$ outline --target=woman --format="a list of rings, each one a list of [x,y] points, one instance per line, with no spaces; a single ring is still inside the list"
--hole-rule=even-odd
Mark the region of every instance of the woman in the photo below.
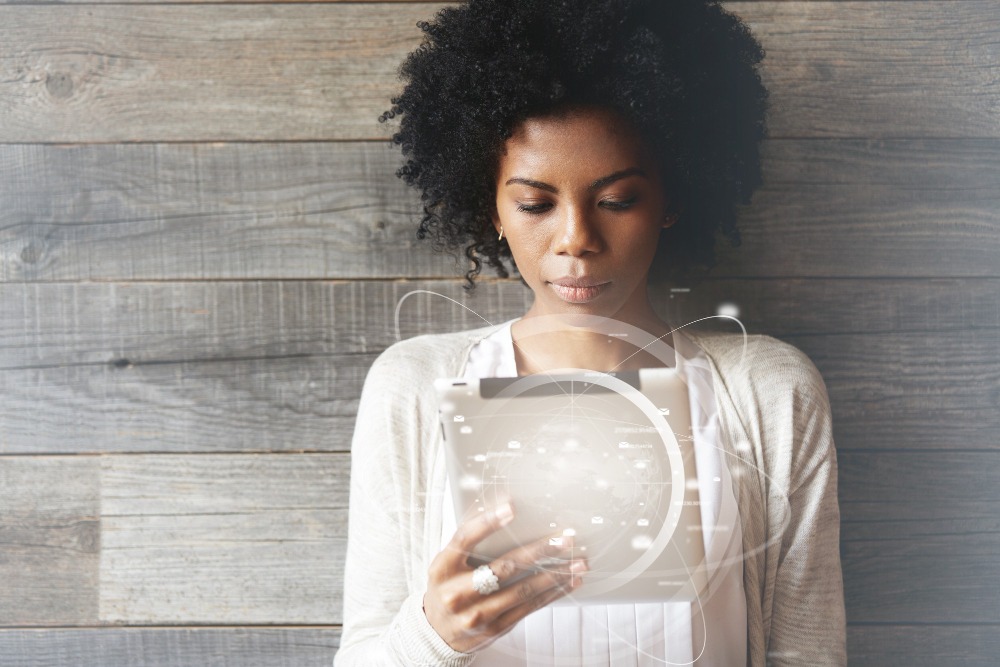
[[[442,10],[433,23],[420,24],[428,39],[401,67],[408,84],[386,117],[402,116],[395,142],[409,159],[398,175],[422,192],[426,212],[418,234],[447,249],[465,245],[470,286],[485,262],[506,278],[509,260],[535,298],[525,315],[498,326],[410,339],[389,347],[373,364],[362,391],[352,449],[352,472],[343,635],[335,665],[698,664],[844,664],[845,650],[835,458],[825,386],[812,363],[794,347],[765,336],[716,335],[675,332],[650,307],[646,285],[660,279],[680,280],[713,264],[716,230],[738,243],[735,211],[760,183],[758,144],[763,135],[766,94],[755,69],[764,54],[743,23],[708,0],[583,0],[562,2],[475,0]],[[550,607],[551,602],[586,584],[587,560],[545,539],[512,551],[483,570],[470,568],[465,556],[483,539],[513,520],[517,507],[503,506],[456,525],[444,465],[433,380],[437,378],[527,375],[567,367],[604,371],[675,365],[684,367],[704,431],[695,446],[718,471],[703,498],[703,511],[738,516],[728,537],[704,538],[714,559],[709,594],[697,604],[671,603]],[[642,349],[610,331],[588,326],[595,321],[616,322],[660,340]],[[546,557],[565,557],[563,567],[539,570],[535,564]]]

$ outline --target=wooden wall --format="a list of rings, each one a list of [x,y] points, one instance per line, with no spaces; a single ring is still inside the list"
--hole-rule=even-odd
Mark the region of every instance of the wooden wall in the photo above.
[[[393,340],[393,306],[408,291],[426,288],[463,301],[458,267],[415,241],[416,198],[391,175],[396,162],[375,119],[395,89],[394,67],[419,38],[415,22],[432,14],[436,4],[403,3],[30,2],[0,2],[0,664],[11,667],[299,667],[328,666],[338,646],[350,439],[360,386],[372,359]],[[1000,654],[1000,6],[993,0],[730,2],[726,6],[748,19],[768,50],[765,73],[774,104],[765,151],[765,186],[744,215],[744,246],[724,251],[714,279],[691,291],[663,293],[657,306],[690,318],[711,313],[720,301],[737,302],[751,331],[769,333],[799,346],[818,364],[831,393],[838,450],[850,656],[854,665],[988,665]],[[440,297],[408,297],[402,311],[402,335],[479,326],[479,319]],[[467,304],[493,322],[523,313],[529,295],[518,282],[489,280]]]

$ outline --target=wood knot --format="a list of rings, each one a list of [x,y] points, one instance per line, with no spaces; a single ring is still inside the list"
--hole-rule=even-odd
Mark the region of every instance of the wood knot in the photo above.
[[[22,248],[20,255],[21,261],[27,264],[34,264],[40,259],[42,252],[41,248],[32,242]]]
[[[53,97],[63,99],[70,97],[72,95],[74,87],[72,79],[70,75],[66,73],[57,73],[49,74],[46,79],[46,88]]]

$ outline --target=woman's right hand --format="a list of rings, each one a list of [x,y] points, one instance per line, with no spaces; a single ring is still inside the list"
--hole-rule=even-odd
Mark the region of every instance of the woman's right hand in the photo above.
[[[513,509],[508,502],[492,511],[483,512],[463,522],[457,529],[449,544],[434,558],[429,569],[428,587],[423,600],[425,614],[432,627],[454,650],[468,653],[484,647],[507,632],[523,618],[580,585],[580,577],[587,569],[586,559],[567,560],[565,566],[528,575],[511,585],[506,585],[523,572],[536,570],[539,563],[551,558],[567,559],[573,544],[573,536],[551,536],[561,538],[553,541],[550,537],[513,549],[489,564],[497,578],[501,589],[484,596],[473,587],[472,568],[466,561],[478,543],[513,520]]]

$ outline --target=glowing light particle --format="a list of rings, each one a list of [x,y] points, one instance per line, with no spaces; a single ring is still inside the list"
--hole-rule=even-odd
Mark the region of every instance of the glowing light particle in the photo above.
[[[735,303],[729,302],[723,302],[717,305],[716,314],[727,317],[738,318],[740,313],[740,309]]]
[[[631,543],[632,548],[636,550],[646,550],[652,545],[652,539],[648,535],[640,534],[642,535],[637,535],[632,538]]]
[[[465,490],[477,490],[481,488],[482,484],[481,478],[473,475],[466,475],[460,479],[460,487]]]

